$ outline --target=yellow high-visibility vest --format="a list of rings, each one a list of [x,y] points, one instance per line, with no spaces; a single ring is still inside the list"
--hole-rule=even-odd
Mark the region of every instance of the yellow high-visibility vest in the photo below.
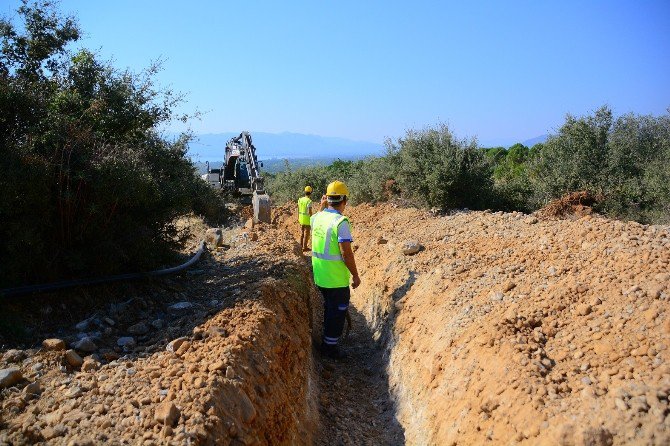
[[[312,263],[315,285],[325,288],[330,288],[349,287],[351,274],[343,260],[339,246],[337,231],[338,226],[344,221],[348,222],[348,218],[337,213],[323,211],[316,214],[312,217]]]
[[[298,220],[301,225],[309,225],[310,223],[309,205],[313,202],[308,196],[302,196],[298,201]]]

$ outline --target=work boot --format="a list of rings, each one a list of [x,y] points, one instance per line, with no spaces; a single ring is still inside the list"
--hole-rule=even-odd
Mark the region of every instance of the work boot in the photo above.
[[[347,356],[346,352],[340,349],[338,345],[321,344],[321,351],[322,355],[332,359],[338,360],[342,360],[348,357]]]

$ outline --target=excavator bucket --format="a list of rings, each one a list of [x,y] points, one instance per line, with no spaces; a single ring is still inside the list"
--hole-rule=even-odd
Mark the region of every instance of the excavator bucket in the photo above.
[[[254,221],[257,222],[271,223],[271,203],[268,194],[255,192],[254,191],[252,201],[254,217]]]

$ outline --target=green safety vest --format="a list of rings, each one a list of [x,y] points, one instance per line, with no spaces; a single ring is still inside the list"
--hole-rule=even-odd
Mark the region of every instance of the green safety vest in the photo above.
[[[309,206],[312,202],[310,198],[306,196],[302,196],[298,201],[298,220],[301,225],[310,225],[310,221]]]
[[[325,212],[320,212],[312,216],[312,264],[315,284],[323,288],[333,288],[348,287],[350,283],[350,272],[343,260],[339,246],[337,232],[338,227],[345,219],[348,223],[348,218],[337,213]]]

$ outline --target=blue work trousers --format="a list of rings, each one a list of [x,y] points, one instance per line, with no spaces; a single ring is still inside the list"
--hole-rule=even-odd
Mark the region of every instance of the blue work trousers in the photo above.
[[[318,287],[324,298],[324,312],[323,335],[323,343],[327,345],[336,345],[342,335],[344,327],[346,315],[350,300],[350,287],[330,288],[326,288]]]

